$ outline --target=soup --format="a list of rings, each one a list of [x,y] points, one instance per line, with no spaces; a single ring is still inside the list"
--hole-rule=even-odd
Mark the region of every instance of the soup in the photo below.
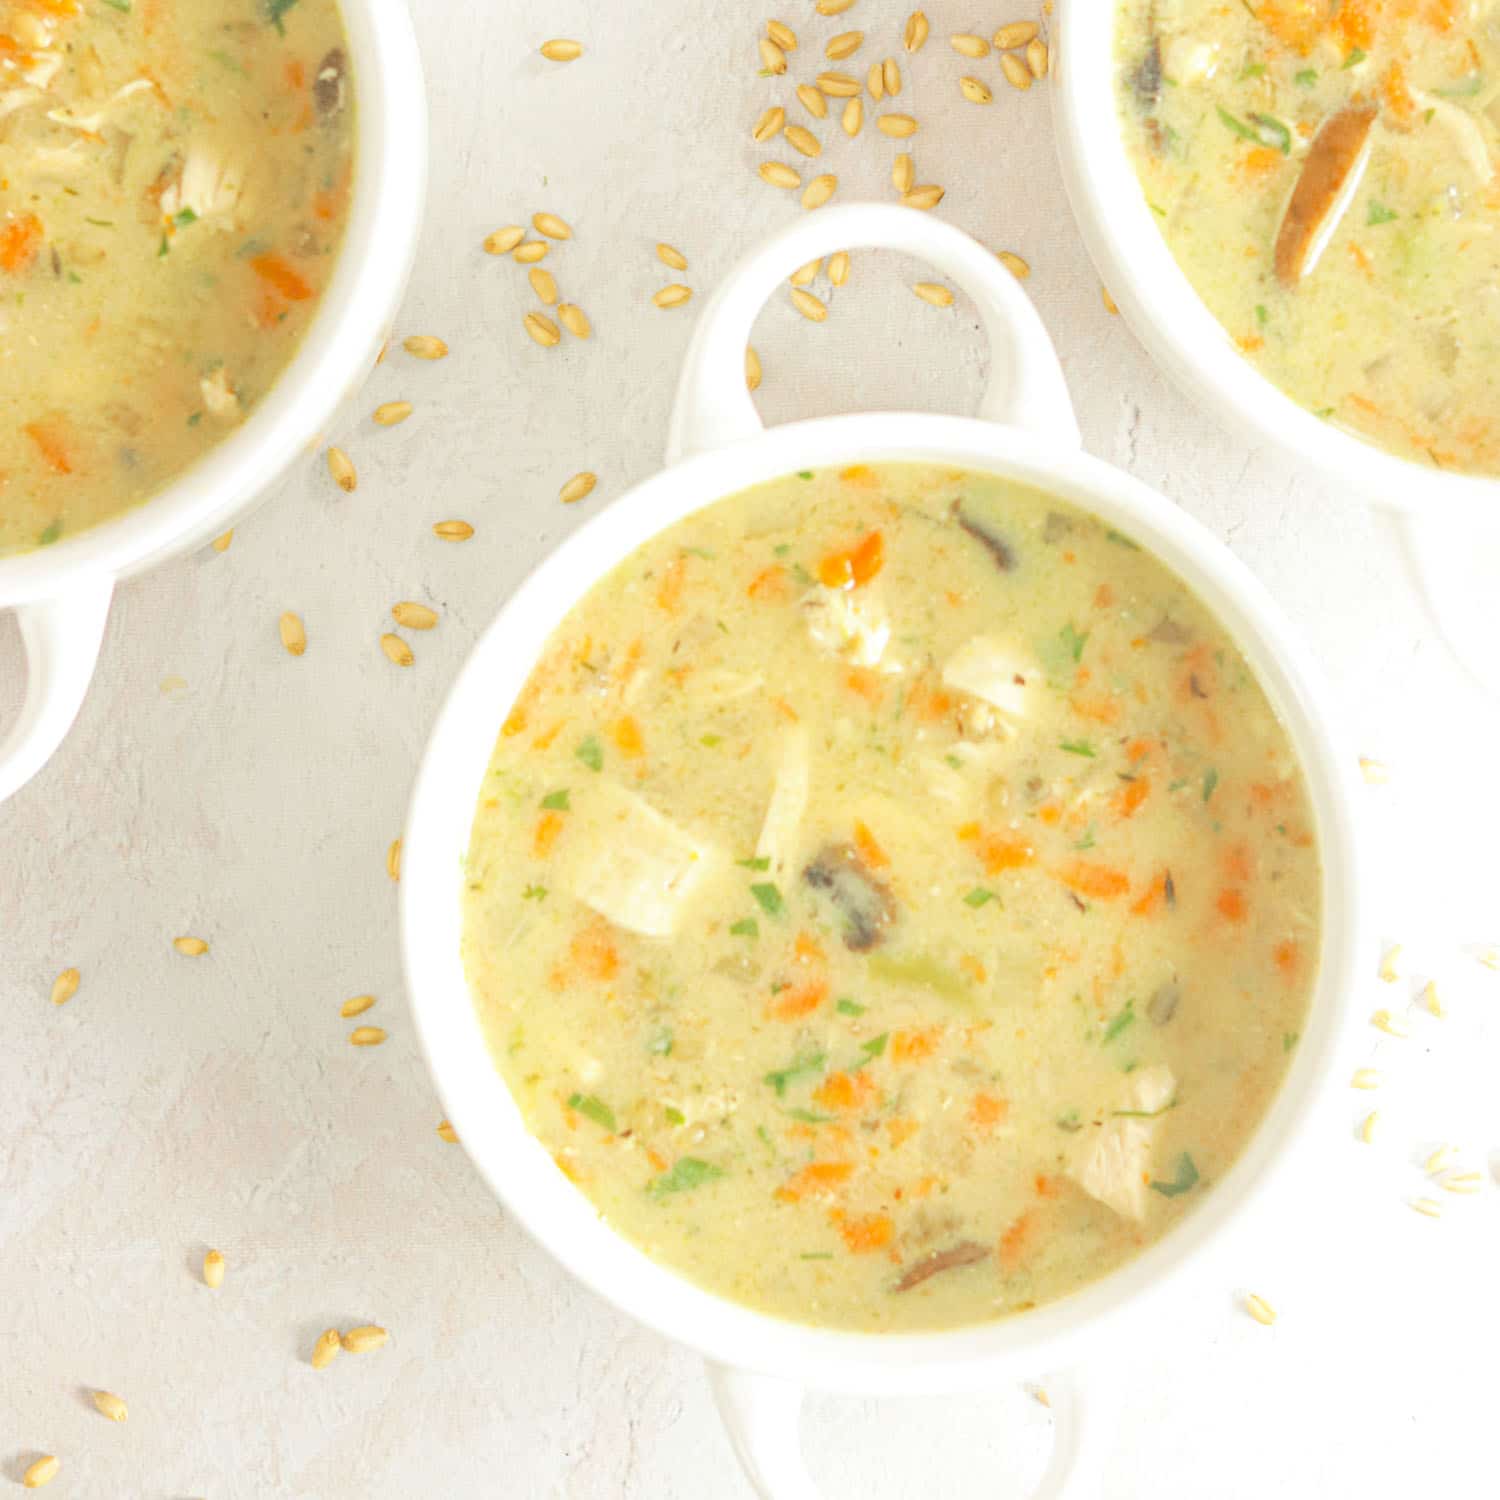
[[[347,215],[352,164],[352,88],[340,15],[330,0],[0,0],[0,409],[0,556],[46,545],[142,502],[241,424],[294,355],[331,275]]]
[[[1308,804],[1291,743],[1242,657],[1209,612],[1150,554],[1069,505],[995,477],[912,466],[859,467],[790,477],[721,501],[663,531],[596,586],[559,627],[503,725],[479,802],[466,866],[464,962],[493,1055],[530,1128],[610,1224],[659,1262],[732,1299],[792,1319],[860,1331],[938,1328],[1006,1315],[1067,1294],[1166,1234],[1227,1169],[1264,1115],[1288,1067],[1319,963],[1320,869]]]
[[[1500,7],[1477,0],[1300,0],[1121,0],[1117,36],[1119,112],[1126,144],[1167,245],[1199,295],[1253,365],[1307,409],[1405,458],[1475,474],[1500,476]]]

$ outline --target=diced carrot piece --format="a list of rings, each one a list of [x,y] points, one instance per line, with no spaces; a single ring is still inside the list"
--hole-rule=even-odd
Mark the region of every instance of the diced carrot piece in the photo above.
[[[1232,922],[1239,923],[1245,920],[1248,913],[1248,905],[1244,892],[1236,888],[1227,888],[1218,895],[1216,906],[1221,915]]]
[[[274,252],[269,252],[253,257],[250,261],[251,269],[266,283],[289,302],[309,301],[314,295],[314,289],[293,266],[282,256]]]
[[[1252,873],[1252,854],[1249,846],[1245,841],[1240,841],[1225,851],[1222,864],[1225,875],[1229,879],[1244,882],[1250,880]]]
[[[1009,1271],[1015,1269],[1023,1257],[1036,1225],[1036,1213],[1032,1210],[1026,1210],[1002,1234],[997,1248],[1002,1269]]]
[[[1023,839],[999,834],[982,834],[977,841],[976,852],[987,874],[996,875],[1012,870],[1024,868],[1034,863],[1036,858],[1035,849]]]
[[[775,1191],[774,1195],[779,1201],[795,1203],[812,1194],[826,1194],[845,1183],[854,1171],[853,1164],[846,1162],[814,1162],[802,1169]]]
[[[818,577],[826,587],[839,589],[863,586],[879,574],[884,564],[884,543],[882,533],[878,530],[870,533],[850,549],[827,554],[819,564]]]
[[[865,1070],[854,1073],[840,1072],[831,1074],[813,1094],[814,1101],[823,1108],[839,1112],[846,1112],[861,1108],[873,1101],[877,1092],[874,1080]]]
[[[887,1120],[886,1124],[892,1150],[897,1148],[917,1133],[919,1128],[917,1122],[911,1118],[897,1116]]]
[[[1138,738],[1130,742],[1126,748],[1127,757],[1132,764],[1137,763],[1150,755],[1153,748],[1151,740],[1144,738]]]
[[[1284,160],[1278,149],[1262,146],[1253,148],[1245,152],[1238,158],[1237,165],[1241,173],[1247,176],[1266,176],[1278,170]]]
[[[1128,893],[1129,879],[1123,872],[1110,867],[1081,861],[1074,861],[1059,872],[1059,877],[1065,885],[1079,894],[1095,899],[1113,899]]]
[[[1096,590],[1094,600],[1094,607],[1101,609],[1108,608],[1114,602],[1114,591],[1108,581],[1100,584]]]
[[[894,1224],[888,1216],[877,1214],[847,1220],[839,1226],[841,1235],[848,1250],[854,1254],[872,1253],[886,1247],[894,1239]]]
[[[941,688],[923,683],[917,683],[913,688],[908,700],[908,705],[921,721],[927,723],[941,722],[954,712],[955,702],[951,694]]]
[[[873,868],[887,868],[890,864],[890,859],[865,823],[856,820],[854,827],[854,841],[857,849],[867,865]]]
[[[768,1008],[770,1016],[782,1020],[797,1019],[814,1011],[826,1000],[830,988],[825,980],[817,979],[802,984],[789,986],[773,996]]]
[[[976,822],[968,822],[959,826],[956,831],[958,839],[962,842],[972,842],[978,840],[980,833],[980,825]]]
[[[73,473],[73,465],[67,444],[60,430],[61,417],[26,423],[23,430],[36,446],[45,464],[56,473],[64,475]]]
[[[1168,877],[1165,871],[1156,875],[1147,889],[1132,905],[1131,910],[1133,915],[1148,915],[1165,899]]]
[[[822,962],[826,957],[823,947],[814,935],[805,931],[798,933],[794,941],[794,952],[798,961],[803,963]]]
[[[764,569],[753,578],[747,588],[748,596],[759,601],[782,600],[788,597],[789,587],[785,570],[777,564]]]
[[[1008,1116],[1009,1104],[1006,1099],[984,1093],[979,1093],[974,1096],[971,1107],[970,1116],[975,1125],[982,1127],[990,1127],[1005,1121]]]
[[[1151,786],[1149,778],[1137,775],[1133,780],[1121,783],[1112,795],[1111,802],[1114,811],[1120,818],[1127,819],[1133,816],[1150,794]]]
[[[686,582],[686,557],[680,553],[664,572],[656,594],[656,602],[659,607],[669,613],[676,613],[680,606]]]
[[[881,701],[884,691],[884,683],[880,674],[871,668],[854,666],[846,669],[844,675],[845,685],[858,696],[873,704],[877,704]]]
[[[611,737],[619,750],[624,754],[631,757],[638,757],[644,753],[644,744],[642,731],[638,721],[631,715],[626,714],[617,720],[611,730]]]
[[[1039,1173],[1035,1178],[1034,1186],[1038,1196],[1049,1199],[1057,1197],[1060,1193],[1063,1181],[1058,1177]]]
[[[598,981],[607,981],[617,976],[621,966],[621,960],[608,924],[600,919],[591,922],[577,933],[570,943],[568,954],[568,964],[586,978]]]
[[[845,468],[840,472],[839,477],[844,483],[866,488],[873,487],[879,482],[874,471],[870,466],[863,464],[857,464]]]
[[[799,722],[800,716],[788,701],[781,695],[771,697],[770,701],[779,714],[786,720],[793,723]]]
[[[1056,802],[1049,802],[1042,805],[1038,812],[1038,816],[1041,822],[1048,826],[1054,826],[1058,824],[1062,815],[1062,808]]]
[[[581,1172],[573,1160],[561,1151],[553,1155],[554,1163],[563,1174],[571,1181],[577,1183],[582,1180]],[[667,1164],[663,1161],[661,1167],[657,1170],[665,1170]]]
[[[511,709],[502,727],[502,734],[506,737],[513,737],[523,732],[527,726],[527,716],[525,711],[519,704]]]
[[[1273,951],[1273,959],[1278,970],[1287,981],[1295,978],[1301,965],[1301,952],[1299,944],[1293,940],[1288,939],[1278,943]]]
[[[538,857],[545,857],[550,854],[564,826],[563,818],[556,811],[546,811],[539,817],[534,831],[533,844],[534,854]]]
[[[566,720],[559,720],[532,741],[532,748],[539,749],[549,748],[555,741],[566,724]]]
[[[933,1055],[941,1038],[941,1027],[935,1027],[922,1030],[898,1030],[891,1037],[891,1056],[894,1063],[919,1062]]]
[[[44,232],[42,222],[34,213],[27,212],[8,220],[0,229],[0,269],[10,273],[19,273],[27,269],[35,259],[43,241]]]
[[[963,974],[973,982],[977,984],[983,984],[987,978],[987,971],[983,963],[977,958],[971,954],[965,953],[958,959],[958,967]]]
[[[1121,714],[1119,702],[1103,697],[1086,697],[1082,695],[1074,695],[1070,700],[1070,707],[1083,718],[1106,725],[1118,724]]]

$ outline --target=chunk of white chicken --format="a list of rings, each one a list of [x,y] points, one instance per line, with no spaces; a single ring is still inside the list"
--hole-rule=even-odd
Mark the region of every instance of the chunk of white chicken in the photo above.
[[[846,656],[852,665],[870,667],[880,666],[891,637],[891,627],[880,607],[861,590],[836,590],[818,586],[805,595],[801,603],[811,639],[819,646]]]
[[[198,221],[231,221],[244,193],[244,176],[242,171],[214,150],[200,143],[190,145],[179,177],[162,192],[160,206],[166,216],[172,219],[188,209]]]
[[[1029,712],[1031,687],[1039,673],[1012,646],[994,637],[975,636],[959,648],[942,668],[942,681],[949,687],[979,699],[1013,719],[1025,719]]]
[[[576,898],[615,925],[648,937],[669,937],[675,931],[689,902],[720,859],[716,851],[671,821],[636,794],[611,782],[604,782],[579,795],[570,814],[570,835],[565,853],[564,882]]]
[[[1479,185],[1489,184],[1497,169],[1480,122],[1473,114],[1435,95],[1414,88],[1411,93],[1414,102],[1424,117],[1447,132],[1459,158],[1466,164]]]
[[[1186,36],[1178,36],[1167,43],[1162,52],[1162,74],[1178,85],[1188,86],[1211,79],[1217,72],[1219,64],[1219,49],[1215,43]]]
[[[1128,1075],[1119,1094],[1111,1102],[1103,1124],[1086,1126],[1076,1139],[1066,1172],[1087,1193],[1123,1217],[1138,1221],[1145,1217],[1149,1200],[1149,1184],[1152,1147],[1160,1120],[1150,1117],[1167,1108],[1176,1093],[1175,1077],[1166,1065],[1152,1065]]]
[[[797,724],[784,729],[780,739],[774,783],[755,851],[757,859],[768,861],[767,870],[779,884],[796,864],[802,823],[809,797],[810,777],[809,735],[805,725]]]
[[[214,417],[225,420],[237,417],[240,411],[239,398],[231,386],[227,370],[221,366],[209,375],[200,379],[200,389],[205,409]]]

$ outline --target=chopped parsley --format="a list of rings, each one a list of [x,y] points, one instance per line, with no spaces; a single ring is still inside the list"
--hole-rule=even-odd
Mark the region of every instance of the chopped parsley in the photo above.
[[[287,12],[295,6],[298,0],[263,0],[268,22],[275,27],[279,35],[285,35],[284,18]]]
[[[1351,69],[1364,61],[1367,55],[1363,49],[1355,46],[1347,55],[1342,65],[1343,70]]]
[[[569,1108],[591,1120],[602,1128],[612,1133],[616,1130],[616,1118],[613,1111],[606,1103],[595,1096],[575,1093],[568,1100]]]
[[[826,1065],[826,1054],[820,1049],[815,1048],[800,1052],[786,1068],[769,1072],[763,1076],[763,1082],[772,1087],[778,1098],[783,1097],[788,1084],[796,1079],[820,1074]]]
[[[1078,633],[1070,621],[1060,633],[1060,639],[1064,648],[1068,651],[1075,663],[1081,661],[1083,651],[1089,635],[1088,631]]]
[[[770,867],[770,857],[751,857],[736,861],[737,866],[759,872],[767,871]]]
[[[752,917],[747,917],[734,922],[728,929],[731,935],[748,937],[752,939],[759,938],[759,928],[757,920]]]
[[[1367,225],[1374,226],[1391,222],[1399,218],[1399,214],[1378,200],[1371,199],[1368,206]]]
[[[1197,1168],[1190,1155],[1184,1151],[1177,1161],[1174,1178],[1170,1181],[1153,1180],[1150,1184],[1151,1188],[1166,1197],[1171,1198],[1187,1192],[1199,1182],[1200,1176]]]
[[[654,1030],[647,1042],[647,1050],[649,1054],[659,1056],[669,1056],[673,1050],[674,1042],[674,1035],[670,1028],[660,1026]]]
[[[1219,782],[1219,774],[1216,769],[1211,767],[1204,775],[1202,785],[1202,800],[1206,803],[1211,799]]]
[[[540,804],[543,809],[555,811],[570,811],[569,790],[565,788],[553,792],[547,795]]]
[[[975,887],[966,894],[963,899],[965,904],[976,909],[983,906],[992,900],[997,899],[996,893],[986,888],[980,887]]]
[[[671,1106],[664,1106],[664,1116],[668,1124],[678,1126],[685,1124],[685,1115],[679,1110]]]
[[[669,1194],[691,1190],[724,1176],[722,1168],[695,1157],[683,1157],[678,1160],[670,1170],[657,1176],[647,1185],[647,1190],[653,1197],[660,1198]]]
[[[1111,1043],[1135,1022],[1134,999],[1129,999],[1125,1005],[1111,1020],[1106,1027],[1103,1036],[1104,1043]]]
[[[1096,751],[1090,742],[1083,740],[1076,741],[1061,741],[1059,745],[1060,749],[1068,753],[1088,758],[1096,758]]]
[[[1297,72],[1294,76],[1294,80],[1300,87],[1309,88],[1315,86],[1319,76],[1315,69],[1304,69]]]
[[[589,769],[597,773],[602,770],[603,754],[601,745],[597,737],[591,734],[579,743],[575,750],[575,757]]]
[[[773,917],[780,916],[784,911],[784,902],[778,887],[774,883],[760,882],[751,884],[750,890],[757,903],[765,914]]]
[[[548,891],[544,885],[526,885],[523,894],[523,900],[540,901],[546,898]]]
[[[867,1008],[848,998],[841,998],[836,1003],[836,1011],[841,1014],[849,1016],[858,1016],[864,1014]]]

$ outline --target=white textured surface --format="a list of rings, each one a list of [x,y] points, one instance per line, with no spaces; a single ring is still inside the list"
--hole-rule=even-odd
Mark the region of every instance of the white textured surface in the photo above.
[[[412,399],[416,415],[393,431],[351,419],[340,436],[362,473],[358,494],[343,497],[313,460],[237,532],[231,551],[183,558],[122,590],[81,722],[53,765],[0,816],[0,1491],[42,1450],[64,1459],[53,1495],[89,1497],[607,1497],[747,1500],[696,1364],[584,1294],[505,1221],[458,1149],[436,1138],[437,1109],[402,1008],[386,857],[427,725],[470,640],[531,562],[571,525],[658,465],[672,389],[693,311],[658,312],[649,295],[671,279],[706,290],[755,237],[799,210],[755,178],[748,124],[788,83],[756,78],[755,12],[729,0],[425,2],[418,18],[433,90],[434,174],[423,253],[399,331],[441,333],[455,352],[439,365],[391,354],[365,400]],[[1353,743],[1392,765],[1392,784],[1369,792],[1371,876],[1385,932],[1420,946],[1412,965],[1449,975],[1450,1018],[1369,1049],[1392,1074],[1381,1096],[1350,1094],[1350,1135],[1310,1150],[1301,1195],[1248,1234],[1241,1256],[1127,1369],[1109,1500],[1484,1493],[1499,1313],[1494,1278],[1500,984],[1457,946],[1500,939],[1498,713],[1457,670],[1421,609],[1393,525],[1228,440],[1165,385],[1100,297],[1055,183],[1044,89],[1017,96],[942,40],[1010,17],[935,0],[928,50],[903,63],[920,180],[946,184],[945,217],[1033,261],[1030,289],[1061,350],[1089,448],[1158,485],[1222,536],[1268,582],[1320,657]],[[916,268],[864,254],[821,328],[777,303],[757,327],[768,421],[866,406],[971,409],[984,359],[969,309],[934,310],[904,291]],[[1002,1392],[939,1405],[815,1401],[805,1433],[831,1500],[932,1494],[1020,1496],[1039,1470],[1049,1422],[1030,1398]],[[545,206],[577,228],[546,264],[595,321],[595,340],[544,352],[523,336],[524,270],[478,252],[481,235]],[[1486,1191],[1431,1223],[1403,1207],[1427,1149],[1451,1136],[1485,1169]],[[796,0],[778,9],[803,35],[796,78],[823,67],[815,42],[856,24],[872,35],[850,69],[896,49],[904,7],[872,0],[834,21]],[[831,122],[816,126],[845,196],[886,196],[893,145],[871,131],[848,143]],[[305,1361],[320,1328],[366,1321],[389,1325],[391,1345],[315,1375]],[[429,600],[444,616],[401,672],[376,647],[396,598]],[[352,1050],[338,1004],[373,991],[387,1046]],[[0,625],[0,716],[12,712],[20,686],[14,631]],[[581,467],[599,471],[600,489],[576,511],[558,505],[557,486]],[[590,53],[563,69],[531,50],[546,35],[579,35]],[[275,627],[283,608],[305,617],[307,656],[286,656]],[[87,1402],[92,1385],[124,1395],[131,1422],[112,1427]],[[1352,1124],[1376,1102],[1391,1126],[1375,1150],[1354,1142]],[[1283,1313],[1270,1331],[1235,1310],[1251,1287]],[[211,1243],[229,1258],[224,1288],[210,1293],[196,1270]],[[46,1001],[55,972],[80,967],[79,995],[60,1011]],[[478,528],[463,547],[435,541],[430,523],[457,515]],[[993,80],[989,110],[957,100],[961,73]],[[212,954],[190,961],[169,947],[176,933],[203,934]],[[1403,1002],[1412,988],[1371,981],[1368,1006]],[[657,238],[689,255],[685,276],[655,261]]]

